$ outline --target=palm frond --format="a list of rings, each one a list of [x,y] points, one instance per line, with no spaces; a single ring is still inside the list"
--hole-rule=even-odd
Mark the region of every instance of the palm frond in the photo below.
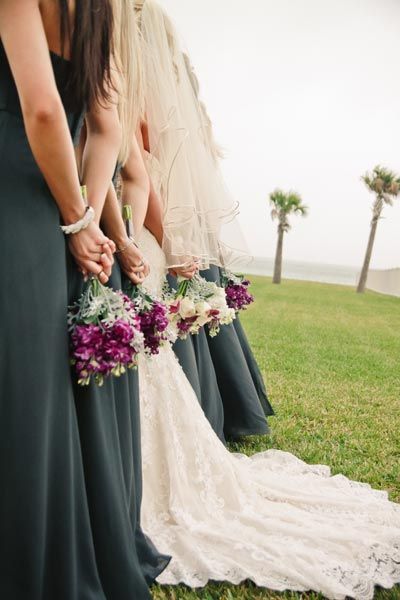
[[[381,197],[384,202],[391,205],[393,202],[393,198],[399,196],[400,192],[400,177],[392,171],[384,167],[377,165],[371,172],[367,172],[362,178],[362,180],[368,189],[373,193]]]
[[[287,231],[291,228],[287,217],[291,214],[297,214],[303,216],[308,216],[308,207],[302,203],[302,199],[299,193],[292,190],[288,192],[284,192],[281,188],[276,188],[269,196],[269,202],[272,207],[271,218],[279,220],[279,228],[284,231]]]

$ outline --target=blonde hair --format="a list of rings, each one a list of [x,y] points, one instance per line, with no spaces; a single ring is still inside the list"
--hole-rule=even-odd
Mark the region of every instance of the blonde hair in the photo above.
[[[115,22],[115,43],[116,65],[119,76],[119,103],[118,107],[122,130],[122,142],[119,157],[119,163],[123,165],[129,157],[132,142],[138,123],[143,116],[144,110],[143,77],[141,62],[140,42],[138,38],[139,34],[134,9],[134,0],[117,0],[114,18]]]

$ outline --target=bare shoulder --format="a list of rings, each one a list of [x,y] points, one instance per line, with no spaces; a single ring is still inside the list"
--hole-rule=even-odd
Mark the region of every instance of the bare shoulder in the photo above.
[[[0,0],[0,35],[18,91],[24,114],[37,110],[38,105],[42,105],[46,102],[51,105],[59,102],[59,98],[49,55],[49,41],[46,35],[42,13],[41,0]]]

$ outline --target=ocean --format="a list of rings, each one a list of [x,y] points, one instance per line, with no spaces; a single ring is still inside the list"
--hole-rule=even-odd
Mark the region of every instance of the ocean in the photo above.
[[[355,286],[357,283],[360,268],[348,266],[317,263],[289,260],[284,261],[282,274],[282,278],[300,280]],[[271,276],[273,275],[274,263],[273,258],[255,257],[250,264],[245,267],[245,272],[249,274]]]

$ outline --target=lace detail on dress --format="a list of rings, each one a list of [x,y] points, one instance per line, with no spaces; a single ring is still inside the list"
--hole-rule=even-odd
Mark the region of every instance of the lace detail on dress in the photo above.
[[[317,591],[334,600],[352,597],[361,600],[372,600],[376,584],[388,588],[400,581],[400,506],[389,501],[386,493],[373,490],[368,485],[350,481],[342,475],[331,476],[328,466],[308,465],[291,454],[272,450],[249,457],[229,453],[213,432],[171,348],[166,346],[157,357],[140,357],[140,399],[141,403],[144,492],[142,511],[143,526],[162,552],[173,556],[170,565],[158,580],[163,584],[184,583],[192,587],[204,586],[209,580],[227,581],[237,584],[249,578],[258,585],[276,590]],[[161,280],[156,284],[154,277],[162,278],[165,268],[163,256],[151,235],[146,232],[143,248],[152,265],[152,276],[149,283],[152,293],[161,288]]]

